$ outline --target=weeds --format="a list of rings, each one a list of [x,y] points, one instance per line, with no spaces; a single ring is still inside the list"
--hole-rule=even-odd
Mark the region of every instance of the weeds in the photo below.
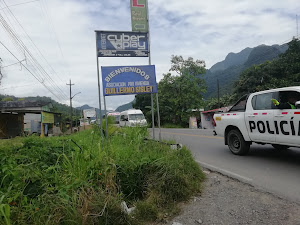
[[[176,202],[186,200],[201,189],[201,182],[204,178],[203,173],[193,159],[191,153],[185,148],[178,150],[171,150],[167,145],[163,145],[157,142],[148,142],[143,140],[147,135],[147,128],[129,128],[121,129],[114,127],[109,129],[109,142],[102,140],[98,128],[77,133],[68,137],[54,137],[48,138],[30,137],[18,138],[0,143],[0,224],[109,224],[114,225],[136,224],[163,219],[166,213],[171,214],[177,211]],[[136,209],[133,214],[128,215],[123,212],[120,205],[123,200],[130,206],[136,205]]]

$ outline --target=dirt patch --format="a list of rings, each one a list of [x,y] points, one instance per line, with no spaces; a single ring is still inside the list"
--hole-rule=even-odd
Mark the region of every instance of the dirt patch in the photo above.
[[[276,224],[295,225],[300,225],[300,205],[278,197],[272,194],[258,190],[252,186],[214,172],[205,171],[207,174],[207,179],[204,185],[204,189],[201,195],[193,198],[187,203],[183,205],[180,215],[165,223],[160,223],[159,225],[163,224],[172,225],[183,225],[212,224],[217,225],[222,224],[243,224],[272,225]]]

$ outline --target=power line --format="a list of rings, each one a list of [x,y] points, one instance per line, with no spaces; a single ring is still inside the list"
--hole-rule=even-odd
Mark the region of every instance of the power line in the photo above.
[[[33,60],[35,60],[33,56],[31,54],[27,48],[23,43],[16,35],[11,29],[0,14],[0,21],[3,26],[11,36],[12,40],[14,44],[17,49],[19,48],[19,50],[22,49],[24,48],[32,57]],[[34,77],[41,83],[45,86],[47,85],[44,83],[45,79],[41,75],[35,74],[35,76]],[[34,61],[30,62],[37,68],[34,68],[40,71],[38,72],[43,73],[40,70],[41,69],[35,66],[39,66],[38,65],[34,65]],[[55,96],[59,99],[60,99],[56,94]],[[29,57],[29,61],[31,60]],[[23,48],[22,47],[23,45]],[[52,91],[51,92],[52,94]]]
[[[45,19],[48,23],[48,25],[50,29],[48,29],[49,33],[51,34],[50,30],[51,28],[53,35],[54,33],[54,42],[55,40],[57,44],[62,58],[66,68],[69,76],[70,76],[69,66],[64,56],[60,42],[58,38],[57,33],[54,26],[52,22],[52,19],[50,11],[46,8],[48,8],[46,0],[44,3],[43,0],[42,0],[40,1],[41,9],[41,10],[45,17]],[[45,13],[44,11],[45,9]]]
[[[21,41],[17,34],[8,24],[5,20],[0,13],[0,19],[4,28],[8,33],[11,37],[10,37],[12,40],[15,46],[19,51],[23,53],[23,51],[27,53],[30,57],[29,56],[29,60],[35,68],[37,70],[38,70],[41,75],[37,75],[39,78],[39,82],[45,83],[44,82],[46,79],[52,87],[53,88],[64,96],[63,98],[66,99],[68,98],[64,92],[57,85],[54,81],[39,63],[31,53],[24,43]],[[43,55],[33,41],[20,23],[8,7],[9,12],[22,29],[28,38],[44,59],[53,70],[55,72],[53,68],[51,66],[47,61]],[[7,3],[3,0],[3,1],[7,7]]]
[[[5,1],[6,0],[3,0],[4,4],[7,6],[9,11],[15,20],[19,25],[22,29],[31,42],[38,51],[43,58],[50,67],[51,67],[55,74],[57,73],[54,70],[43,55],[39,49],[31,38],[26,31],[19,21],[17,19],[13,13],[7,5]],[[67,98],[66,94],[60,89],[62,88],[59,88],[56,84],[48,74],[48,72],[47,74],[45,70],[46,75],[63,94],[65,97],[66,98]]]
[[[35,0],[27,2],[17,4],[11,5],[8,7],[12,7],[16,6],[30,3],[39,1],[41,0]],[[0,10],[3,10],[8,8],[6,7],[2,8]]]
[[[44,83],[40,82],[36,76],[23,64],[21,63],[28,72],[33,75],[34,79],[35,78],[48,90],[55,96],[59,99],[59,97],[50,90]],[[13,56],[16,60],[21,61],[5,46],[0,40],[0,44]]]
[[[18,62],[11,64],[3,66],[0,67],[3,68],[9,67],[14,65],[19,64],[23,61],[27,60],[25,59],[21,60],[20,62]]]

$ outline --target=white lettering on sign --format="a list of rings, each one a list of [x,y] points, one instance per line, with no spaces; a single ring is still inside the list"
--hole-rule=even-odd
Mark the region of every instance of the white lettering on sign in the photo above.
[[[113,82],[111,83],[106,83],[106,87],[125,87],[126,85],[126,83],[124,82]]]
[[[123,34],[120,35],[116,34],[112,34],[107,36],[107,40],[110,41],[113,46],[117,49],[121,49],[125,50],[127,48],[136,48],[140,50],[146,50],[146,42],[142,40],[146,38],[146,36],[144,35],[127,35],[123,33]]]
[[[100,37],[101,43],[101,49],[104,49],[105,51],[106,47],[106,34],[101,34],[101,39]]]
[[[149,80],[150,78],[150,76],[144,71],[136,67],[124,67],[117,69],[109,73],[105,78],[105,79],[106,82],[110,82],[111,79],[117,75],[125,72],[133,72],[138,74],[143,77],[144,77],[145,80]]]

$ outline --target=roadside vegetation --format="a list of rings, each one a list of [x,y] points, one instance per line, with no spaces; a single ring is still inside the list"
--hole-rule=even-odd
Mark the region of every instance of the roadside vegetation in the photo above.
[[[204,104],[203,95],[206,91],[206,87],[203,75],[205,72],[205,61],[197,59],[195,60],[191,57],[185,59],[181,56],[175,56],[173,55],[171,59],[171,67],[168,73],[164,74],[162,79],[158,83],[158,89],[160,113],[160,119],[162,127],[170,127],[171,123],[178,127],[188,127],[189,123],[189,117],[193,114],[192,110],[203,108]],[[137,108],[142,110],[148,121],[151,121],[152,112],[151,111],[151,96],[144,94],[135,95],[135,102],[132,104],[133,108]],[[157,108],[156,101],[154,101],[155,122],[157,120]],[[199,116],[199,110],[195,113]],[[153,99],[156,99],[155,94]]]
[[[178,212],[177,203],[188,199],[201,190],[201,183],[204,179],[204,175],[188,149],[172,150],[168,145],[145,139],[148,133],[146,128],[112,129],[109,140],[101,139],[99,130],[96,126],[93,130],[88,130],[65,137],[58,137],[42,138],[33,136],[0,141],[0,224],[105,224],[109,225],[136,224],[144,224],[149,222],[165,220],[166,215],[170,216]],[[121,209],[125,201],[128,208],[137,207],[129,215]]]

